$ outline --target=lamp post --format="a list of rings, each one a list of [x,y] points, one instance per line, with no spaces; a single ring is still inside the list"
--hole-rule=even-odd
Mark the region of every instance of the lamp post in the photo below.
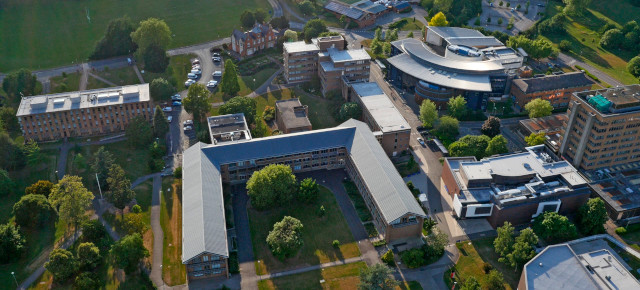
[[[11,273],[13,277],[17,287],[19,288],[19,285],[15,276],[15,272],[11,272]]]

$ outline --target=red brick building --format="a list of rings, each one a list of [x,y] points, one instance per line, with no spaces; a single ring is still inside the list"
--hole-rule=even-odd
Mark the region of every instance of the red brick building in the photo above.
[[[231,49],[243,57],[252,55],[266,49],[275,47],[278,36],[277,31],[274,30],[270,24],[259,24],[257,22],[251,30],[244,32],[234,29],[231,36]]]
[[[522,108],[529,102],[534,99],[541,98],[550,102],[554,108],[567,107],[572,93],[589,90],[594,83],[582,72],[575,72],[556,75],[548,75],[543,77],[515,79],[511,88],[511,93],[515,98],[516,105]]]

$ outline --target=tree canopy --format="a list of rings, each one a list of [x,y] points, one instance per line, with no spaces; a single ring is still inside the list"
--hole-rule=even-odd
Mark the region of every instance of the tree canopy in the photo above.
[[[451,156],[459,157],[466,156],[475,156],[477,160],[482,159],[486,154],[486,150],[489,143],[491,139],[487,136],[483,135],[466,135],[450,145],[448,149]]]
[[[110,167],[107,182],[109,186],[109,190],[107,193],[107,197],[108,201],[112,203],[115,207],[123,211],[127,204],[131,202],[135,196],[135,192],[131,188],[131,184],[130,180],[126,176],[125,171],[118,164],[114,164]]]
[[[20,144],[18,144],[9,136],[7,132],[0,131],[0,169],[14,169],[21,168],[25,163],[25,156]]]
[[[288,29],[287,29],[284,34],[285,43],[286,42],[293,42],[298,41],[298,36],[296,32],[292,30]]]
[[[597,197],[588,200],[588,202],[581,206],[578,212],[578,225],[582,233],[586,235],[600,234],[605,232],[604,225],[608,218],[606,208],[604,202],[601,198]]]
[[[423,126],[428,127],[433,127],[433,126],[438,119],[438,114],[435,103],[430,100],[427,99],[423,100],[420,106],[420,113],[419,117],[421,122]]]
[[[627,65],[627,69],[629,72],[630,73],[637,78],[640,78],[640,56],[636,56],[631,59]]]
[[[154,44],[152,44],[142,51],[142,57],[144,61],[144,69],[150,72],[160,73],[164,72],[167,68],[170,60],[164,48]]]
[[[262,24],[268,16],[267,12],[262,8],[259,8],[255,10],[254,15],[256,22]]]
[[[127,274],[132,273],[136,271],[139,262],[144,258],[149,256],[148,250],[144,247],[143,240],[140,234],[136,233],[124,237],[111,246],[109,253],[114,259],[116,264],[119,268],[124,269]]]
[[[494,137],[488,142],[488,145],[485,152],[485,156],[490,156],[498,154],[503,154],[508,152],[507,143],[508,143],[506,139],[502,135],[498,135]]]
[[[56,281],[60,282],[65,280],[71,277],[77,270],[77,262],[75,256],[69,251],[61,248],[57,248],[51,252],[49,257],[49,261],[45,263],[44,267],[51,273]]]
[[[25,193],[26,195],[33,194],[37,194],[42,195],[46,197],[48,197],[54,185],[53,183],[47,180],[40,180],[35,183],[25,188]]]
[[[307,203],[311,203],[317,200],[319,193],[319,187],[315,180],[311,178],[306,178],[300,182],[298,193],[298,198],[302,201]]]
[[[82,183],[81,178],[77,176],[73,176],[65,175],[53,188],[49,197],[49,200],[51,204],[57,211],[60,218],[67,223],[73,223],[75,226],[76,231],[81,220],[85,217],[86,209],[90,207],[94,196],[90,191],[86,189]]]
[[[455,140],[459,133],[459,121],[455,118],[448,116],[441,117],[436,125],[434,132],[440,137],[445,138],[449,140]]]
[[[340,118],[345,121],[351,119],[360,119],[362,115],[362,109],[358,103],[354,102],[348,102],[343,104],[342,104],[339,111]]]
[[[507,45],[515,49],[519,47],[523,48],[529,55],[531,57],[535,59],[539,59],[544,58],[550,56],[554,52],[552,44],[548,41],[544,39],[540,39],[532,40],[522,35],[516,37],[512,37],[507,41]]]
[[[153,130],[154,136],[158,137],[159,138],[163,138],[169,131],[169,124],[167,120],[167,118],[162,110],[159,106],[156,106],[153,119]]]
[[[240,17],[240,21],[243,28],[248,29],[249,29],[255,25],[256,20],[255,16],[253,12],[249,10],[245,10],[241,13]]]
[[[303,227],[302,223],[297,219],[286,215],[281,221],[274,224],[272,231],[270,231],[266,239],[266,241],[274,255],[281,259],[294,256],[302,246],[303,242],[301,234]]]
[[[92,59],[101,59],[133,53],[137,49],[137,45],[133,41],[131,35],[135,30],[135,24],[127,17],[122,17],[110,21],[105,32],[105,35],[97,42],[94,50],[89,58]]]
[[[557,243],[571,240],[577,237],[577,231],[575,225],[569,221],[567,217],[554,212],[545,212],[536,217],[532,226],[533,229],[537,235],[549,243]]]
[[[533,100],[529,102],[525,105],[525,109],[528,113],[530,118],[535,118],[549,116],[552,114],[553,108],[551,104],[548,100],[544,100],[539,98]]]
[[[500,126],[501,128],[500,120],[499,118],[492,116],[490,116],[483,124],[481,128],[482,135],[483,134],[493,138],[494,137],[500,134]]]
[[[144,51],[150,46],[154,45],[165,51],[172,39],[172,34],[169,27],[164,20],[153,18],[148,18],[148,19],[141,21],[139,26],[131,35],[132,40],[136,43],[140,51]]]
[[[224,92],[228,96],[235,96],[240,90],[240,89],[236,67],[231,59],[226,59],[224,66],[224,70],[221,81],[220,87],[222,92]]]
[[[97,266],[101,259],[100,252],[99,248],[94,245],[93,243],[89,242],[80,243],[76,250],[77,254],[77,258],[78,266],[85,269],[89,270],[93,269]]]
[[[448,114],[453,117],[459,120],[460,119],[464,117],[467,112],[467,102],[465,98],[460,95],[452,98],[448,100],[447,106]]]
[[[313,19],[311,20],[310,20],[304,25],[303,30],[304,39],[306,42],[310,42],[312,38],[316,38],[317,37],[323,32],[327,32],[328,30],[326,24],[320,19]]]
[[[187,97],[183,99],[182,103],[184,108],[187,112],[192,114],[195,120],[199,122],[203,120],[210,108],[209,101],[209,97],[210,93],[204,84],[199,83],[195,83],[190,86],[188,90]]]
[[[21,133],[21,129],[20,125],[16,116],[16,109],[12,107],[2,107],[0,110],[0,130],[4,129],[9,133]]]
[[[5,76],[2,83],[2,87],[4,91],[8,94],[9,99],[11,103],[18,103],[21,99],[20,100],[21,95],[28,96],[35,95],[36,91],[37,79],[35,75],[33,75],[31,71],[27,69],[20,69],[20,70],[9,73]]]
[[[564,7],[564,12],[571,15],[580,15],[584,12],[591,2],[591,0],[563,0],[562,2],[566,4],[565,9]]]
[[[256,113],[257,103],[255,99],[249,97],[243,96],[238,96],[232,98],[223,105],[219,107],[219,114],[230,114],[243,113],[248,124],[253,124],[256,120]]]
[[[152,142],[153,138],[153,131],[149,123],[142,115],[138,115],[129,121],[126,128],[125,135],[129,144],[134,147],[140,149],[145,148]]]
[[[514,234],[514,228],[510,222],[505,222],[502,226],[497,228],[497,236],[493,243],[495,252],[502,258],[499,258],[500,262],[504,262],[507,255],[512,252],[515,241]]]
[[[528,146],[534,146],[544,144],[544,143],[546,139],[545,135],[546,136],[544,132],[539,132],[541,133],[532,133],[528,136],[525,137],[525,142],[526,142]]]
[[[535,246],[538,242],[538,238],[532,229],[528,228],[521,231],[518,237],[517,237],[513,246],[513,251],[507,255],[507,259],[512,267],[517,269],[518,267],[523,265],[531,259],[536,255]]]
[[[176,89],[166,79],[162,78],[156,78],[150,83],[149,88],[150,94],[152,98],[155,102],[169,100],[174,93]]]
[[[28,194],[21,197],[21,199],[13,205],[13,209],[15,216],[15,223],[21,226],[29,228],[34,227],[40,227],[53,221],[55,221],[55,211],[47,199],[46,195],[34,194]]]
[[[288,165],[276,164],[271,164],[260,170],[254,172],[247,183],[247,187],[248,193],[251,198],[252,206],[259,210],[263,210],[277,206],[285,205],[295,197],[297,187],[296,178],[291,169]]]
[[[360,283],[358,287],[359,290],[369,290],[373,289],[380,290],[390,290],[394,289],[399,284],[393,276],[393,271],[387,266],[383,264],[375,264],[372,266],[361,270],[360,275]]]
[[[91,162],[91,173],[97,173],[99,182],[100,188],[104,191],[108,190],[107,178],[110,167],[114,164],[114,158],[111,152],[107,151],[102,145],[93,155]]]
[[[428,23],[429,26],[448,26],[449,24],[444,13],[440,12],[439,12],[435,15],[434,15]]]
[[[0,225],[0,264],[2,264],[18,259],[26,248],[26,241],[24,237],[20,234],[20,226],[16,227],[12,222],[8,222],[10,223]]]

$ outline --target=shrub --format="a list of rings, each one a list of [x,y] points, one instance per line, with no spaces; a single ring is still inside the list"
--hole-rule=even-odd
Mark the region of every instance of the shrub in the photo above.
[[[410,268],[416,268],[424,265],[426,261],[425,262],[424,256],[425,256],[424,252],[420,249],[410,249],[412,250],[408,250],[401,253],[401,258],[402,262]]]
[[[567,40],[562,40],[558,45],[558,47],[561,51],[566,52],[570,50],[571,48],[571,43]]]
[[[340,241],[338,240],[333,240],[332,245],[334,248],[339,248],[340,244]]]
[[[626,228],[622,227],[619,227],[615,229],[616,234],[621,235],[623,235],[627,233],[627,232]]]
[[[137,204],[135,205],[131,208],[131,212],[134,213],[138,213],[142,212],[141,207]]]
[[[383,246],[387,244],[386,241],[387,240],[381,239],[383,240],[376,241],[372,243],[374,247],[376,247]]]
[[[488,274],[493,268],[490,264],[485,262],[484,264],[483,262],[483,270],[485,274]]]
[[[275,108],[271,106],[266,106],[263,113],[263,117],[264,121],[268,122],[272,121],[275,117]]]
[[[390,266],[394,266],[395,265],[394,256],[392,250],[388,250],[381,258],[383,262]]]

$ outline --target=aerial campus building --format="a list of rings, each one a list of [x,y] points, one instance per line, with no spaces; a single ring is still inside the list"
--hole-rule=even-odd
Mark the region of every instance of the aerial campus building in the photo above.
[[[359,121],[350,120],[334,128],[301,132],[262,138],[221,143],[214,145],[198,143],[185,151],[183,157],[183,219],[183,238],[182,261],[186,266],[188,279],[196,279],[210,277],[228,277],[229,240],[225,223],[223,184],[237,184],[246,182],[254,172],[270,164],[285,164],[290,166],[294,173],[326,169],[345,169],[359,190],[373,218],[373,223],[380,234],[391,244],[398,243],[421,237],[422,224],[426,215],[413,196],[367,125]]]
[[[473,109],[483,109],[488,98],[500,98],[509,93],[511,82],[516,75],[524,60],[523,56],[511,48],[507,47],[493,36],[485,36],[477,30],[454,27],[439,27],[429,26],[426,31],[425,43],[417,39],[409,38],[392,42],[392,49],[391,56],[387,59],[390,65],[388,72],[388,78],[393,82],[397,82],[402,87],[415,94],[416,101],[420,103],[425,99],[429,99],[444,109],[449,99],[462,94],[467,100],[468,106]]]
[[[56,94],[32,96],[22,98],[16,115],[20,124],[25,139],[32,139],[36,141],[47,141],[70,137],[86,137],[116,133],[124,131],[129,121],[138,116],[142,116],[145,120],[150,121],[153,115],[149,90],[149,83],[92,90],[60,93]]]
[[[569,162],[562,160],[557,160],[551,152],[543,144],[526,148],[525,152],[502,155],[485,158],[479,161],[474,157],[453,157],[445,158],[442,176],[442,180],[446,191],[452,198],[454,212],[458,218],[486,218],[494,228],[500,226],[507,221],[515,225],[528,223],[544,211],[554,211],[563,214],[575,211],[588,200],[591,192],[586,181]]]

